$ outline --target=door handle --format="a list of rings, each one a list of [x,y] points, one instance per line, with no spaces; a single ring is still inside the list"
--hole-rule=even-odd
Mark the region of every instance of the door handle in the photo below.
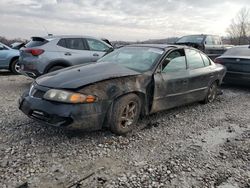
[[[182,82],[185,86],[188,82],[187,80],[182,80]]]
[[[67,56],[71,56],[71,53],[70,52],[66,52],[65,55]]]
[[[99,55],[100,54],[94,53],[93,56],[98,57]]]

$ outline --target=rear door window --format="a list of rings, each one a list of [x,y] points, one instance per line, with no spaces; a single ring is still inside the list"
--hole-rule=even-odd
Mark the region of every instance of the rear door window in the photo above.
[[[93,51],[103,51],[103,52],[108,50],[110,48],[101,42],[97,40],[88,38],[86,39],[90,50]]]
[[[213,45],[213,40],[211,36],[207,36],[205,41],[206,45]]]
[[[46,39],[38,37],[33,37],[31,41],[28,42],[25,46],[25,47],[29,48],[41,46],[47,43],[48,41]]]
[[[86,47],[85,46],[82,38],[66,38],[65,40],[67,48],[77,50],[86,50]],[[62,41],[62,45],[64,45],[63,43]]]
[[[203,68],[204,66],[203,60],[199,52],[195,50],[190,49],[186,49],[185,52],[186,54],[187,62],[189,69],[194,69]]]
[[[221,42],[220,37],[216,36],[213,36],[213,44],[216,45],[221,45]]]

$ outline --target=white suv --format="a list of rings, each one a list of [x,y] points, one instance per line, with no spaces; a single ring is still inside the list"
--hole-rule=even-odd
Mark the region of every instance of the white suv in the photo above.
[[[70,66],[75,65],[97,61],[100,58],[113,50],[113,48],[107,40],[108,39],[98,39],[93,37],[83,36],[48,36],[46,37],[32,37],[30,42],[25,45],[25,47],[21,48],[20,53],[19,61],[21,69],[21,73],[25,75],[30,77],[35,78],[41,75]]]

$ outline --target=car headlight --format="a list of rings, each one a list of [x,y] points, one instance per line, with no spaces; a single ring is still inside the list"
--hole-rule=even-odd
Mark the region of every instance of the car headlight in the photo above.
[[[80,103],[92,103],[97,101],[97,97],[93,95],[86,95],[79,93],[72,92],[60,90],[54,89],[49,89],[45,94],[43,98],[47,100],[55,101],[60,102],[67,103],[71,103],[75,104]]]

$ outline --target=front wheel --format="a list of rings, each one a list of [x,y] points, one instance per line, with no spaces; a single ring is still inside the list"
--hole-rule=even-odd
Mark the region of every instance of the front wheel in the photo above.
[[[139,97],[135,94],[129,94],[120,98],[114,102],[113,108],[110,109],[108,121],[110,128],[112,132],[119,135],[123,135],[133,130],[138,121],[140,115],[141,109],[141,101]]]
[[[203,102],[204,103],[206,104],[209,103],[213,102],[216,98],[217,96],[218,85],[217,82],[213,82],[208,89],[208,91],[206,97]]]

